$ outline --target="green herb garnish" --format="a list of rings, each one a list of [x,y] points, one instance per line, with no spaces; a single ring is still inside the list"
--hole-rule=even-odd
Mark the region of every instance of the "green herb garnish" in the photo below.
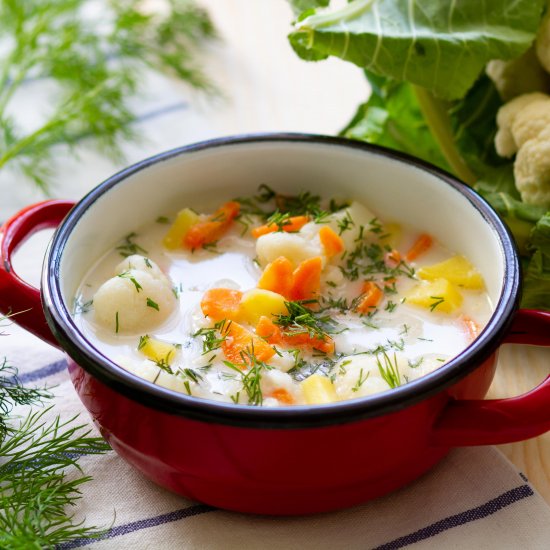
[[[393,355],[393,361],[384,350],[382,353],[376,355],[376,359],[380,374],[389,386],[393,389],[401,385],[401,378],[398,366],[397,358],[395,352]],[[381,355],[383,359],[379,359]]]
[[[130,280],[138,293],[142,290],[142,286],[140,284],[132,274],[130,271],[125,271],[122,273],[118,274],[118,277]]]
[[[138,235],[134,232],[130,232],[124,239],[122,244],[116,247],[116,251],[117,250],[121,256],[126,257],[136,254],[147,254],[147,250],[146,250],[138,244],[133,241]]]
[[[54,160],[59,154],[58,147],[65,145],[69,152],[83,139],[92,138],[100,151],[118,161],[122,158],[122,141],[137,138],[136,116],[130,108],[130,98],[143,90],[146,68],[163,71],[184,81],[196,89],[212,91],[212,87],[193,58],[193,53],[215,34],[207,14],[190,2],[166,2],[163,10],[146,10],[140,0],[106,0],[98,11],[94,9],[94,2],[87,0],[7,0],[0,3],[0,33],[3,37],[0,61],[0,168],[13,167],[46,192],[54,175]],[[35,78],[50,80],[54,90],[50,103],[43,111],[46,115],[37,125],[28,130],[17,116],[16,101],[25,99],[25,86]]]
[[[147,297],[146,299],[146,303],[147,307],[149,307],[159,311],[159,305],[154,301],[151,298]]]

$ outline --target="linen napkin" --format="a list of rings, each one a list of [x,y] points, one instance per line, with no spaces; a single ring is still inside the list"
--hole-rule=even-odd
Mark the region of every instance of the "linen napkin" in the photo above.
[[[392,494],[347,510],[304,517],[269,517],[231,513],[183,498],[156,486],[127,464],[112,451],[102,456],[82,456],[79,461],[86,475],[91,475],[94,479],[83,486],[83,495],[74,508],[75,519],[108,529],[100,539],[82,539],[59,545],[60,549],[87,547],[94,549],[154,549],[158,548],[205,549],[393,549],[411,547],[422,549],[448,548],[455,549],[547,549],[550,545],[550,509],[525,478],[493,447],[456,449],[430,472],[408,486]],[[20,377],[26,385],[54,386],[54,413],[66,419],[80,412],[79,422],[90,421],[68,378],[63,354],[14,326],[8,328],[10,335],[2,340],[2,351],[19,370]]]

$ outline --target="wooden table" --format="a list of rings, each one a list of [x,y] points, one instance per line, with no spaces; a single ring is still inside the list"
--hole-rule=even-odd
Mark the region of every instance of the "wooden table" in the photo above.
[[[165,148],[210,137],[239,133],[270,131],[292,131],[334,134],[349,120],[359,103],[367,98],[368,88],[359,69],[337,60],[330,60],[319,63],[307,63],[298,59],[289,46],[286,37],[290,29],[292,14],[285,0],[199,0],[209,11],[222,38],[204,57],[206,72],[213,76],[225,96],[225,100],[194,105],[204,121],[191,128],[182,128],[180,143],[146,145],[128,155],[128,161],[133,161],[155,152],[155,147]],[[519,346],[506,346],[502,350],[498,372],[490,393],[491,398],[516,395],[533,388],[549,374],[549,350]],[[524,473],[550,504],[550,433],[525,442],[501,446],[500,450]],[[79,165],[77,171],[66,170],[56,189],[56,196],[77,198],[100,179],[87,180],[81,176],[81,170]],[[12,211],[36,199],[35,193],[26,194],[21,188],[17,194],[7,198]],[[109,175],[116,167],[105,166],[103,175]],[[0,180],[0,197],[4,195]]]

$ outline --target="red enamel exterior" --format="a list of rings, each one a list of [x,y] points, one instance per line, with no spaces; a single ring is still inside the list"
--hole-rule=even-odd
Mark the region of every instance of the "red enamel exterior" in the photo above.
[[[503,443],[534,437],[550,430],[550,377],[529,393],[509,399],[483,400],[495,372],[497,343],[469,365],[469,375],[453,378],[453,384],[437,388],[411,405],[400,404],[388,412],[357,416],[348,420],[340,414],[335,422],[319,416],[302,428],[289,417],[275,428],[235,422],[220,415],[200,420],[182,408],[169,412],[156,394],[148,405],[124,392],[130,387],[119,380],[114,383],[102,381],[69,357],[69,373],[79,396],[104,436],[121,456],[155,482],[175,492],[212,505],[237,511],[279,515],[314,513],[346,507],[379,496],[411,482],[441,460],[451,447]],[[12,269],[11,255],[26,238],[39,229],[56,226],[71,209],[72,203],[65,201],[47,201],[24,209],[3,225],[0,246],[0,313],[21,312],[13,320],[44,340],[59,347],[46,321],[39,291],[21,280]],[[505,342],[550,346],[550,313],[510,309],[511,327],[503,338]],[[71,333],[68,329],[63,335],[66,349],[73,358],[79,350],[71,343]],[[56,330],[51,308],[46,305],[52,327]],[[45,272],[52,280],[56,275],[47,264]],[[91,366],[103,364],[95,353]]]
[[[434,422],[439,418],[450,398],[448,392],[442,392],[429,399],[395,413],[351,423],[307,429],[252,429],[192,420],[148,408],[115,392],[71,361],[69,369],[74,386],[104,436],[117,453],[155,482],[175,492],[217,507],[241,512],[280,515],[308,514],[348,507],[387,493],[407,484],[427,471],[447,454],[449,446],[437,446],[432,443]],[[469,398],[481,398],[486,393],[494,372],[495,361],[493,357],[451,391],[461,392],[460,386],[469,387]]]

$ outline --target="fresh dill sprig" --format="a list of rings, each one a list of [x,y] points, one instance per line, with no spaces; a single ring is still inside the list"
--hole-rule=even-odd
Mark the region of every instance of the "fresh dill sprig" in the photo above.
[[[202,328],[191,335],[193,338],[202,337],[202,342],[203,348],[202,355],[212,352],[220,348],[222,344],[226,339],[226,335],[232,322],[225,319],[214,324],[214,326],[210,328]]]
[[[186,82],[196,89],[211,92],[215,90],[194,60],[194,52],[216,34],[206,13],[191,2],[165,1],[166,10],[144,11],[141,0],[106,0],[101,10],[93,10],[93,0],[7,0],[0,3],[0,31],[4,47],[0,56],[0,169],[7,166],[18,170],[46,192],[53,177],[54,146],[64,144],[72,148],[85,138],[92,138],[100,151],[117,160],[122,159],[121,141],[138,137],[132,124],[136,117],[129,107],[129,99],[140,91],[144,68],[148,67],[168,73]],[[24,129],[12,107],[12,100],[19,95],[25,83],[32,79],[48,79],[54,83],[50,114],[35,127],[28,130]]]
[[[75,523],[68,509],[81,498],[81,486],[91,478],[82,474],[71,480],[65,479],[68,469],[75,468],[81,472],[77,459],[83,455],[104,453],[111,448],[100,438],[90,436],[90,430],[85,426],[76,423],[76,416],[64,422],[58,416],[49,421],[51,407],[36,411],[31,410],[25,417],[12,417],[10,413],[15,405],[35,405],[53,396],[46,390],[23,387],[17,376],[17,371],[4,360],[0,368],[0,485],[0,548],[54,548],[58,544],[80,538],[97,536],[101,534],[96,527]]]
[[[324,339],[331,333],[335,333],[335,324],[330,315],[324,315],[322,311],[316,312],[305,306],[318,304],[318,300],[303,300],[301,301],[292,301],[284,302],[288,311],[287,315],[279,314],[275,316],[274,323],[282,327],[285,334],[290,335],[302,334],[307,333],[311,338]]]
[[[130,280],[138,293],[142,290],[143,287],[141,285],[132,274],[130,271],[125,271],[117,275],[120,278],[122,278]]]
[[[224,364],[238,374],[243,389],[246,393],[248,400],[248,404],[258,406],[263,404],[263,394],[261,388],[261,382],[263,373],[268,370],[271,370],[273,367],[259,360],[255,357],[253,347],[249,350],[244,351],[241,355],[243,363],[238,365],[228,361],[224,361]],[[246,370],[243,370],[243,364],[247,366]]]
[[[127,235],[123,239],[122,243],[115,248],[121,256],[126,257],[136,254],[147,254],[147,251],[133,240],[138,236],[135,232],[132,232]]]
[[[381,376],[392,389],[398,387],[402,383],[398,365],[397,357],[394,352],[392,360],[384,350],[381,354],[377,354],[376,359],[379,370]],[[380,355],[382,356],[382,360],[380,359]]]

